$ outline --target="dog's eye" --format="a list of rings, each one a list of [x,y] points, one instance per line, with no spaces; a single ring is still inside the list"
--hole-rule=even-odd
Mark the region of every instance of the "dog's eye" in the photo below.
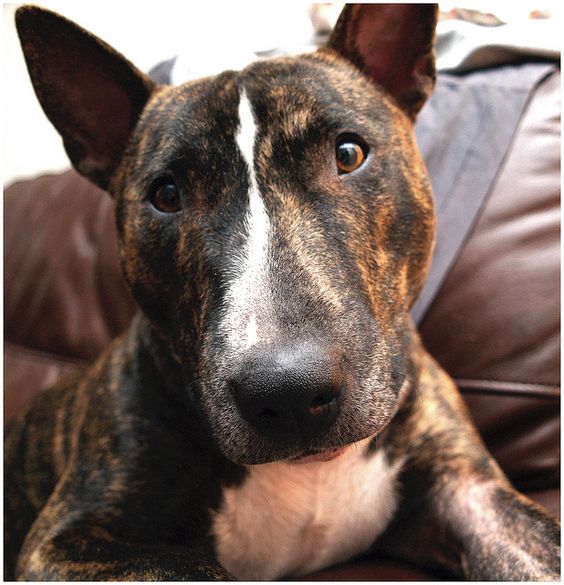
[[[173,180],[167,179],[158,183],[151,189],[150,198],[151,204],[158,210],[164,213],[175,213],[181,210],[181,200],[179,191]]]
[[[339,174],[349,173],[359,168],[366,158],[366,148],[351,138],[346,138],[337,142],[336,149],[336,162]]]

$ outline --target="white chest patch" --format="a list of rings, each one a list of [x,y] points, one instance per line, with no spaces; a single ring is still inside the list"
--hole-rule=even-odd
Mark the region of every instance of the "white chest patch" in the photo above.
[[[225,489],[223,505],[214,516],[212,527],[218,557],[222,565],[237,578],[243,580],[271,580],[293,575],[306,574],[332,564],[344,561],[368,548],[389,522],[397,506],[396,479],[401,463],[390,466],[382,450],[365,457],[367,440],[352,446],[339,457],[331,461],[299,464],[278,462],[250,467],[248,476],[241,486]]]

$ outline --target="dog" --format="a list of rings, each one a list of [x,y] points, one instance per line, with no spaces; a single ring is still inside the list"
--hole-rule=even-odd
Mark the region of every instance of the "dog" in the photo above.
[[[17,26],[30,75],[40,103],[60,134],[75,169],[114,196],[122,272],[140,309],[129,330],[85,371],[38,396],[31,408],[9,425],[5,440],[6,577],[31,580],[264,580],[303,575],[362,554],[386,555],[461,578],[484,580],[559,580],[559,524],[545,510],[514,490],[482,442],[451,379],[423,348],[409,313],[425,279],[434,240],[434,205],[429,181],[413,137],[413,121],[434,86],[435,5],[346,5],[326,45],[311,54],[273,58],[176,87],[157,85],[105,43],[59,15],[30,5],[17,10]]]

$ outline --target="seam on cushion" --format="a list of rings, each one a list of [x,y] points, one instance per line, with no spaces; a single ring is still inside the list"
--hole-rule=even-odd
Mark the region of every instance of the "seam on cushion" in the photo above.
[[[551,385],[492,380],[480,380],[455,378],[455,382],[464,393],[471,393],[501,395],[508,395],[539,398],[543,398],[559,400],[560,396],[560,387]]]
[[[88,361],[70,357],[59,354],[39,350],[4,341],[4,349],[5,353],[32,359],[39,361],[47,362],[51,363],[56,362],[62,365],[75,366],[83,365],[88,363]]]

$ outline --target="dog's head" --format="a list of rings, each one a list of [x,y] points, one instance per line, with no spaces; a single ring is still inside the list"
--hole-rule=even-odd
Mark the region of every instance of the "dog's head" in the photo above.
[[[350,5],[344,9],[327,46],[312,54],[256,62],[240,72],[231,71],[175,87],[156,85],[101,41],[54,13],[30,7],[18,10],[17,25],[35,90],[46,113],[62,135],[67,152],[78,171],[112,193],[116,200],[118,233],[124,273],[135,298],[184,371],[185,388],[181,388],[204,412],[221,451],[235,462],[256,463],[326,452],[379,433],[394,415],[409,367],[409,346],[413,333],[409,310],[423,284],[432,245],[434,220],[429,182],[412,136],[413,121],[434,83],[433,41],[437,9],[429,5]]]

